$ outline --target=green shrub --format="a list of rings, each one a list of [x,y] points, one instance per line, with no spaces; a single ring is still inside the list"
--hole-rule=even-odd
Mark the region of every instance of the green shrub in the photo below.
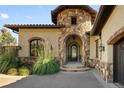
[[[55,64],[55,60],[51,59],[42,59],[44,60],[39,60],[34,64],[33,69],[33,74],[41,75],[50,74],[57,73],[59,70],[59,66],[56,62]]]
[[[10,68],[7,72],[8,75],[17,75],[18,73],[16,68]]]
[[[19,75],[23,76],[27,76],[30,75],[30,70],[26,67],[23,67],[19,68]]]
[[[25,63],[27,62],[23,63],[20,59],[18,63],[18,68],[23,67],[27,67],[30,71],[30,75],[32,72],[32,70],[31,72],[33,64],[34,63]]]
[[[39,49],[38,52],[38,57],[36,62],[34,63],[32,71],[33,71],[33,74],[40,75],[50,74],[57,73],[59,70],[59,64],[58,66],[57,61],[54,57],[54,50],[52,46],[53,45],[51,45],[47,42],[43,44],[46,44],[44,45],[44,49]],[[42,54],[43,53],[45,54]]]
[[[47,71],[46,69],[46,74],[50,74],[57,73],[59,70],[59,66],[56,62],[55,64],[55,60],[50,60],[47,64],[46,62]]]
[[[5,53],[0,55],[0,73],[5,73],[9,70],[8,69],[12,68],[16,68],[18,65],[18,63],[16,57],[13,53],[13,52],[9,53]]]

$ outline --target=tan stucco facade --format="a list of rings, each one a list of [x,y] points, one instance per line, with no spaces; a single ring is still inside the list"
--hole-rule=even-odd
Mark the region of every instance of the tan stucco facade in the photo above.
[[[78,60],[76,60],[76,62],[78,61],[86,66],[86,63],[88,66],[88,60],[90,56],[90,48],[94,47],[93,46],[89,46],[90,44],[90,39],[92,40],[90,37],[90,32],[93,26],[93,23],[95,19],[96,15],[97,12],[89,6],[79,5],[61,5],[52,11],[51,12],[51,17],[53,24],[6,24],[5,26],[9,28],[18,33],[19,33],[19,44],[18,55],[20,59],[24,59],[24,61],[31,63],[33,62],[32,58],[36,58],[38,54],[37,49],[42,47],[41,45],[41,41],[49,42],[47,43],[52,46],[54,52],[54,56],[59,59],[60,64],[62,65],[68,63],[67,60],[67,50],[68,52],[67,45],[70,44],[71,46],[70,42],[74,44],[77,44],[78,47],[76,51],[78,50]],[[69,38],[73,38],[72,40],[70,40],[67,44],[66,40]],[[71,51],[72,47],[71,49],[69,46],[70,50]],[[72,53],[71,55],[74,53],[71,52],[70,53]],[[75,37],[76,37],[75,40],[74,37]],[[72,60],[73,62],[75,61],[73,60]]]
[[[88,55],[89,47],[87,47],[87,35],[86,37],[85,33],[90,31],[92,27],[92,17],[90,13],[88,13],[88,11],[81,9],[66,9],[62,11],[57,15],[57,25],[64,25],[64,27],[60,28],[20,28],[19,31],[19,45],[21,48],[21,50],[19,50],[19,57],[30,57],[30,45],[29,40],[31,40],[33,38],[41,38],[46,41],[51,45],[52,45],[54,50],[55,56],[56,57],[60,59],[61,63],[62,64],[66,63],[67,56],[66,41],[67,37],[68,37],[72,35],[76,35],[77,38],[80,39],[80,43],[79,44],[81,49],[79,55],[81,59],[81,61],[83,64],[86,58],[87,60],[89,53]],[[74,25],[72,25],[71,21],[71,17],[73,16],[76,17],[76,24]]]
[[[95,41],[97,40],[97,36],[91,36],[90,39],[90,59],[92,59],[96,58],[96,45]]]
[[[97,69],[101,71],[99,72],[102,73],[103,77],[106,80],[110,80],[108,79],[112,80],[113,78],[113,68],[114,56],[113,58],[114,52],[114,45],[112,44],[108,44],[109,39],[113,36],[116,34],[114,33],[118,33],[119,29],[121,29],[124,25],[124,15],[121,13],[124,13],[124,6],[118,5],[120,6],[116,6],[111,14],[108,19],[106,23],[103,27],[101,31],[100,30],[101,34],[100,38],[99,38],[98,38],[99,42],[100,45],[99,46],[100,49],[100,46],[103,46],[104,48],[103,52],[102,50],[101,52],[99,48],[98,50],[99,50],[99,56],[97,59],[95,55],[96,55],[95,50],[96,52],[96,48],[95,48],[96,46],[95,43],[96,45],[95,41],[98,36],[99,37],[98,35],[96,36],[91,36],[90,39],[90,59],[94,59],[95,61],[92,62],[96,62],[97,65],[96,66]]]
[[[113,63],[113,45],[108,45],[107,42],[112,35],[116,32],[122,27],[124,26],[124,15],[122,14],[124,11],[124,6],[116,6],[113,12],[107,22],[107,23],[102,30],[102,42],[105,47],[105,50],[102,54],[102,61],[107,62]]]
[[[58,38],[60,37],[61,31],[62,30],[58,29],[54,28],[56,29],[19,29],[19,45],[21,48],[21,50],[19,52],[19,56],[22,57],[29,57],[30,55],[30,51],[29,47],[30,49],[29,40],[31,40],[33,38],[38,37],[43,39],[53,46],[53,49],[55,53],[55,56],[58,57]]]
[[[110,37],[122,27],[124,26],[124,15],[121,14],[124,12],[124,6],[116,6],[113,12],[110,16],[107,22],[103,28],[101,32],[101,40],[102,46],[106,47],[105,48],[105,51],[102,51],[102,55],[101,60],[103,62],[112,63],[113,61],[113,45],[108,45],[107,41],[108,41]],[[91,47],[90,49],[91,51],[89,52],[91,52],[90,56],[91,58],[95,58],[95,50],[94,47],[95,49],[95,44],[96,36],[91,36],[90,39],[91,39],[90,42],[91,40],[90,47]],[[94,53],[92,53],[93,51]],[[119,20],[120,19],[122,20]]]
[[[68,54],[69,54],[68,50],[71,51],[71,49],[69,45],[71,45],[71,43],[77,43],[80,47],[78,55],[80,56],[80,62],[86,66],[94,67],[100,72],[103,79],[107,81],[109,80],[113,80],[114,74],[113,76],[114,71],[113,69],[115,65],[113,67],[114,61],[115,63],[114,56],[114,50],[115,46],[114,44],[122,38],[124,37],[124,5],[117,5],[115,6],[101,6],[101,7],[94,24],[93,23],[93,17],[92,13],[85,10],[81,8],[76,9],[72,8],[73,9],[69,8],[65,9],[65,7],[61,12],[61,8],[58,8],[57,15],[53,15],[57,18],[53,18],[55,25],[58,26],[62,25],[64,27],[56,28],[50,28],[44,27],[40,28],[19,28],[19,45],[21,48],[19,51],[19,57],[30,57],[30,49],[29,40],[36,37],[41,38],[46,41],[53,46],[54,53],[56,58],[58,58],[61,65],[63,65],[67,63]],[[72,17],[76,17],[76,24],[72,24]]]

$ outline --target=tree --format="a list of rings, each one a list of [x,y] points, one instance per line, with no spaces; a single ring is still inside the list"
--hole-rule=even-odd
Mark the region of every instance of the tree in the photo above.
[[[16,42],[16,40],[6,28],[2,28],[1,31],[0,40],[0,44],[3,45],[9,45],[13,43],[14,45]]]

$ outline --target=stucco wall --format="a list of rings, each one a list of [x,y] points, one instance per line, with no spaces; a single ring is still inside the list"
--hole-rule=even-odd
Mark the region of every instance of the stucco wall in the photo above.
[[[44,40],[48,40],[52,45],[55,50],[56,53],[54,54],[58,57],[59,55],[59,58],[63,61],[61,62],[65,62],[66,56],[66,46],[65,39],[70,35],[76,35],[80,38],[82,43],[81,48],[82,48],[81,51],[82,56],[81,57],[83,63],[89,56],[89,45],[88,40],[90,40],[86,38],[88,38],[85,34],[85,32],[87,32],[91,30],[92,26],[91,20],[91,16],[88,12],[83,10],[84,9],[67,9],[58,14],[57,19],[57,24],[61,24],[65,25],[65,27],[60,29],[20,29],[19,32],[19,44],[22,48],[23,49],[19,51],[19,56],[24,57],[28,57],[29,55],[29,44],[28,40],[33,37],[40,37],[44,39]],[[76,16],[77,18],[77,24],[75,25],[71,25],[71,16]]]
[[[112,35],[120,29],[120,28],[124,26],[124,14],[123,16],[124,10],[124,6],[118,5],[120,6],[116,6],[114,10],[113,11],[113,12],[110,16],[107,22],[104,26],[101,32],[101,40],[102,46],[106,47],[105,48],[105,51],[103,51],[101,52],[102,54],[99,53],[99,55],[101,55],[101,63],[102,62],[109,63],[113,63],[113,45],[108,45],[107,42]],[[90,39],[90,58],[96,59],[95,58],[95,50],[96,52],[95,45],[95,39],[96,41],[95,37],[91,36]]]
[[[101,59],[101,55],[100,48],[99,49],[101,42],[100,36],[90,36],[90,59],[92,59],[96,58],[96,40],[98,40],[98,55],[97,59],[101,60],[99,59]]]
[[[94,59],[96,56],[96,46],[95,39],[96,41],[96,36],[91,36],[90,39],[90,59]]]
[[[96,67],[95,68],[101,73],[101,75],[104,79],[104,80],[108,81],[108,80],[112,81],[111,80],[113,81],[113,45],[109,45],[108,43],[108,39],[109,41],[111,37],[115,35],[115,32],[119,31],[121,27],[122,28],[124,25],[124,14],[123,16],[124,10],[124,6],[123,6],[117,5],[119,6],[116,6],[109,18],[106,23],[102,29],[101,34],[101,41],[99,38],[99,40],[105,48],[105,50],[101,52],[99,52],[100,57],[99,58],[98,60],[96,59],[94,55],[95,55],[95,44],[94,46],[95,42],[95,37],[94,39],[91,35],[90,40],[90,56],[91,60],[93,57],[92,63],[95,63],[92,65]]]
[[[107,40],[117,31],[123,26],[124,26],[124,14],[123,16],[124,10],[124,6],[119,6],[121,5],[117,6],[116,6],[113,12],[109,18],[109,19],[105,25],[102,30],[102,42],[105,47],[105,51],[103,52],[102,53],[102,60],[100,61],[111,63],[113,63],[113,45],[109,45],[107,44]]]
[[[62,32],[58,29],[19,29],[19,46],[23,47],[22,48],[19,52],[19,56],[22,57],[29,57],[30,56],[29,45],[29,40],[34,37],[38,37],[42,38],[46,41],[48,41],[48,43],[52,45],[55,53],[55,56],[58,56],[58,38],[61,33]]]

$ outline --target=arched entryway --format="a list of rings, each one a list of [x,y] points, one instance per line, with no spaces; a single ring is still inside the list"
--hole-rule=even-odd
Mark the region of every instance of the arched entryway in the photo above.
[[[77,43],[75,42],[69,45],[67,45],[67,50],[66,48],[67,51],[67,55],[66,53],[67,57],[67,61],[69,62],[73,62],[74,61],[79,62],[80,60],[80,45]]]
[[[81,62],[82,48],[82,42],[79,36],[77,35],[71,35],[67,36],[65,40],[66,44],[66,62]]]

